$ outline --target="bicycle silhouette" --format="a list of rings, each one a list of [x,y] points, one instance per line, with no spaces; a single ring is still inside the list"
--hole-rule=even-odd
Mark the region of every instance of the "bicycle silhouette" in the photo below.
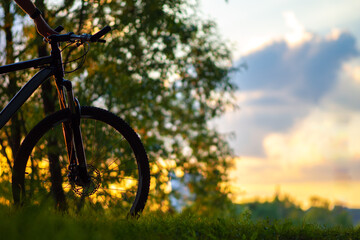
[[[43,82],[54,76],[61,110],[46,117],[35,126],[24,139],[14,160],[12,176],[12,185],[13,197],[15,205],[32,204],[38,204],[47,201],[54,201],[58,208],[74,210],[90,209],[101,210],[113,208],[125,215],[136,215],[143,210],[148,196],[150,178],[148,158],[140,138],[130,126],[121,118],[106,110],[94,107],[87,107],[81,106],[73,91],[72,83],[64,78],[65,71],[59,43],[68,42],[81,46],[93,42],[106,42],[101,37],[111,30],[108,26],[93,35],[85,34],[77,35],[72,32],[50,36],[48,42],[51,47],[51,55],[44,57],[3,66],[0,67],[0,74],[30,68],[38,68],[42,69],[26,83],[0,113],[0,129],[4,126],[23,104]],[[60,32],[64,28],[58,27],[55,31]]]

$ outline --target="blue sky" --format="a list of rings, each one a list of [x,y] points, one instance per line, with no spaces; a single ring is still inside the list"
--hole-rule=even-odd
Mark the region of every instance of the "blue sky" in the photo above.
[[[356,191],[360,186],[360,27],[360,1],[349,0],[335,1],[283,1],[250,1],[230,0],[226,3],[222,0],[201,0],[200,5],[203,15],[217,22],[219,32],[232,47],[235,65],[246,63],[249,68],[231,77],[240,89],[236,94],[240,111],[229,112],[215,122],[215,126],[223,133],[233,132],[237,136],[229,141],[237,154],[235,169],[231,173],[234,189],[239,189],[237,199],[258,195],[270,197],[279,186],[286,192],[303,202],[313,194],[330,199],[334,203],[341,203],[355,207],[360,207],[360,201]]]

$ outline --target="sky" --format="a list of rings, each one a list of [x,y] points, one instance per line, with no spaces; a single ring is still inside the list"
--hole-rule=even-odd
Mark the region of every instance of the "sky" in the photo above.
[[[289,195],[303,207],[308,207],[310,197],[315,196],[327,199],[333,204],[340,204],[360,209],[360,13],[360,0],[332,0],[326,1],[300,0],[271,0],[246,1],[240,0],[200,0],[200,7],[203,17],[214,20],[217,24],[219,33],[232,49],[234,66],[244,65],[248,66],[232,76],[232,80],[239,88],[236,93],[236,100],[240,110],[228,112],[214,122],[214,126],[222,133],[236,135],[228,140],[236,155],[235,166],[230,172],[231,184],[234,194],[234,200],[240,202],[254,198],[269,199],[277,192]]]

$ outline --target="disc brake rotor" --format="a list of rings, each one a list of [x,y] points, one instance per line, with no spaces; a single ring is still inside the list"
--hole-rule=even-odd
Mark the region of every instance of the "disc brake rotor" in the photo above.
[[[89,174],[91,179],[89,184],[87,186],[83,186],[77,185],[73,182],[72,184],[71,182],[72,189],[75,194],[81,197],[86,197],[91,195],[97,192],[97,191],[100,186],[101,182],[101,178],[100,171],[93,166],[91,165],[87,165],[88,171]]]

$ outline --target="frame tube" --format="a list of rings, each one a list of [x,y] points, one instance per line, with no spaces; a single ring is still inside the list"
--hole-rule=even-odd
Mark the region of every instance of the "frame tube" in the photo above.
[[[3,66],[0,66],[0,74],[2,74],[19,70],[23,70],[23,69],[40,67],[41,66],[52,63],[53,59],[53,57],[51,56],[47,56],[45,57],[39,58],[31,60],[20,62]]]
[[[29,80],[18,92],[11,100],[7,105],[0,113],[0,129],[7,123],[14,114],[27,100],[40,85],[51,76],[53,75],[53,70],[50,68],[45,68],[40,71]]]

